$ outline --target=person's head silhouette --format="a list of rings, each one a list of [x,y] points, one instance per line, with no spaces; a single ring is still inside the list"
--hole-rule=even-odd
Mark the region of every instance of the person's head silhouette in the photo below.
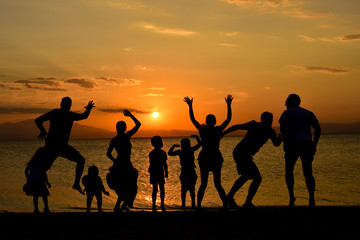
[[[121,121],[117,122],[116,126],[117,132],[121,134],[124,133],[125,133],[127,127],[125,122],[124,121]]]
[[[89,167],[88,170],[88,175],[93,176],[98,176],[99,172],[98,168],[94,165],[93,165]]]
[[[72,101],[70,97],[64,97],[61,102],[60,107],[61,105],[61,109],[68,111],[70,111],[72,103]]]
[[[300,97],[296,94],[290,94],[287,99],[285,105],[287,108],[300,106],[300,101],[301,103]]]
[[[261,122],[265,124],[266,125],[271,126],[273,122],[273,114],[269,112],[263,112],[261,115]]]
[[[206,116],[206,125],[210,127],[214,127],[216,124],[216,117],[212,114],[210,114]]]
[[[181,140],[181,147],[183,150],[187,150],[191,148],[191,143],[189,139],[185,138]]]
[[[159,136],[155,136],[151,138],[151,143],[154,148],[161,149],[163,146],[162,138]]]

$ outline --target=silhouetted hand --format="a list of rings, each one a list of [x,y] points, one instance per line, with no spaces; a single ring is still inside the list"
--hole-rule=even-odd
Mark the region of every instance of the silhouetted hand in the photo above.
[[[131,112],[128,110],[126,108],[123,112],[124,116],[132,116]]]
[[[41,131],[39,135],[38,134],[38,139],[41,140],[46,140],[47,134],[47,132],[45,131]]]
[[[234,99],[232,95],[227,95],[227,97],[225,99],[226,103],[229,105],[232,103],[233,99]]]
[[[174,144],[173,147],[175,148],[176,147],[180,147],[180,145],[178,144]]]
[[[190,106],[191,106],[193,102],[193,98],[190,99],[188,96],[184,98],[184,102],[185,102]]]
[[[89,101],[87,106],[83,108],[87,108],[85,109],[90,110],[95,107],[93,100]]]

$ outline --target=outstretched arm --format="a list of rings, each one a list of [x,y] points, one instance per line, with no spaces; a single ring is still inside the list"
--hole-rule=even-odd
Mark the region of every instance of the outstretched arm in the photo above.
[[[135,125],[135,127],[128,131],[126,134],[127,135],[130,137],[134,135],[137,132],[141,125],[140,120],[139,122],[137,118],[135,118],[135,117],[129,110],[125,109],[123,113],[124,113],[124,115],[129,117],[134,121]]]
[[[239,130],[246,130],[245,128],[245,124],[236,124],[238,125],[234,125],[225,130],[222,135],[224,136],[225,135],[234,131]]]
[[[195,126],[198,130],[201,126],[197,120],[195,118],[193,110],[193,98],[190,99],[189,97],[185,97],[184,99],[184,103],[185,102],[188,104],[189,108],[189,112],[190,118],[194,126]]]
[[[278,145],[279,147],[282,141],[282,138],[280,134],[278,135],[277,136],[275,130],[273,130],[271,135],[270,138],[274,146],[278,147]]]
[[[234,98],[233,99],[232,95],[228,95],[225,99],[225,100],[227,104],[227,118],[220,127],[221,127],[222,130],[224,130],[230,122],[232,117],[232,115],[231,104]]]

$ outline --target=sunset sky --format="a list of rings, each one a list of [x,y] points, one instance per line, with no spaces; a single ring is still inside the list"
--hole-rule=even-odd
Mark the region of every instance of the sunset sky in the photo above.
[[[197,0],[64,0],[58,1],[36,0],[0,0],[0,123],[32,119],[49,110],[58,107],[62,97],[68,96],[73,99],[73,111],[81,113],[89,100],[94,100],[96,107],[91,114],[82,124],[114,130],[116,121],[125,120],[131,128],[132,120],[123,116],[122,109],[129,109],[142,123],[142,129],[194,129],[188,115],[188,106],[182,101],[185,96],[193,97],[195,114],[198,121],[203,123],[207,114],[214,113],[221,124],[226,118],[226,104],[224,99],[228,93],[234,95],[232,124],[247,122],[253,119],[258,120],[263,110],[274,113],[274,125],[278,125],[277,121],[285,108],[284,103],[289,93],[298,93],[302,99],[302,106],[313,111],[322,123],[351,123],[360,121],[360,0],[354,0]],[[152,116],[153,111],[160,114],[156,117]]]

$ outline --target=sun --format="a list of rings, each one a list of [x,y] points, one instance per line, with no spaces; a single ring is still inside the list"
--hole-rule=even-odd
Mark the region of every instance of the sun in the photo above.
[[[159,116],[159,112],[153,112],[152,115],[155,119],[156,118]]]

